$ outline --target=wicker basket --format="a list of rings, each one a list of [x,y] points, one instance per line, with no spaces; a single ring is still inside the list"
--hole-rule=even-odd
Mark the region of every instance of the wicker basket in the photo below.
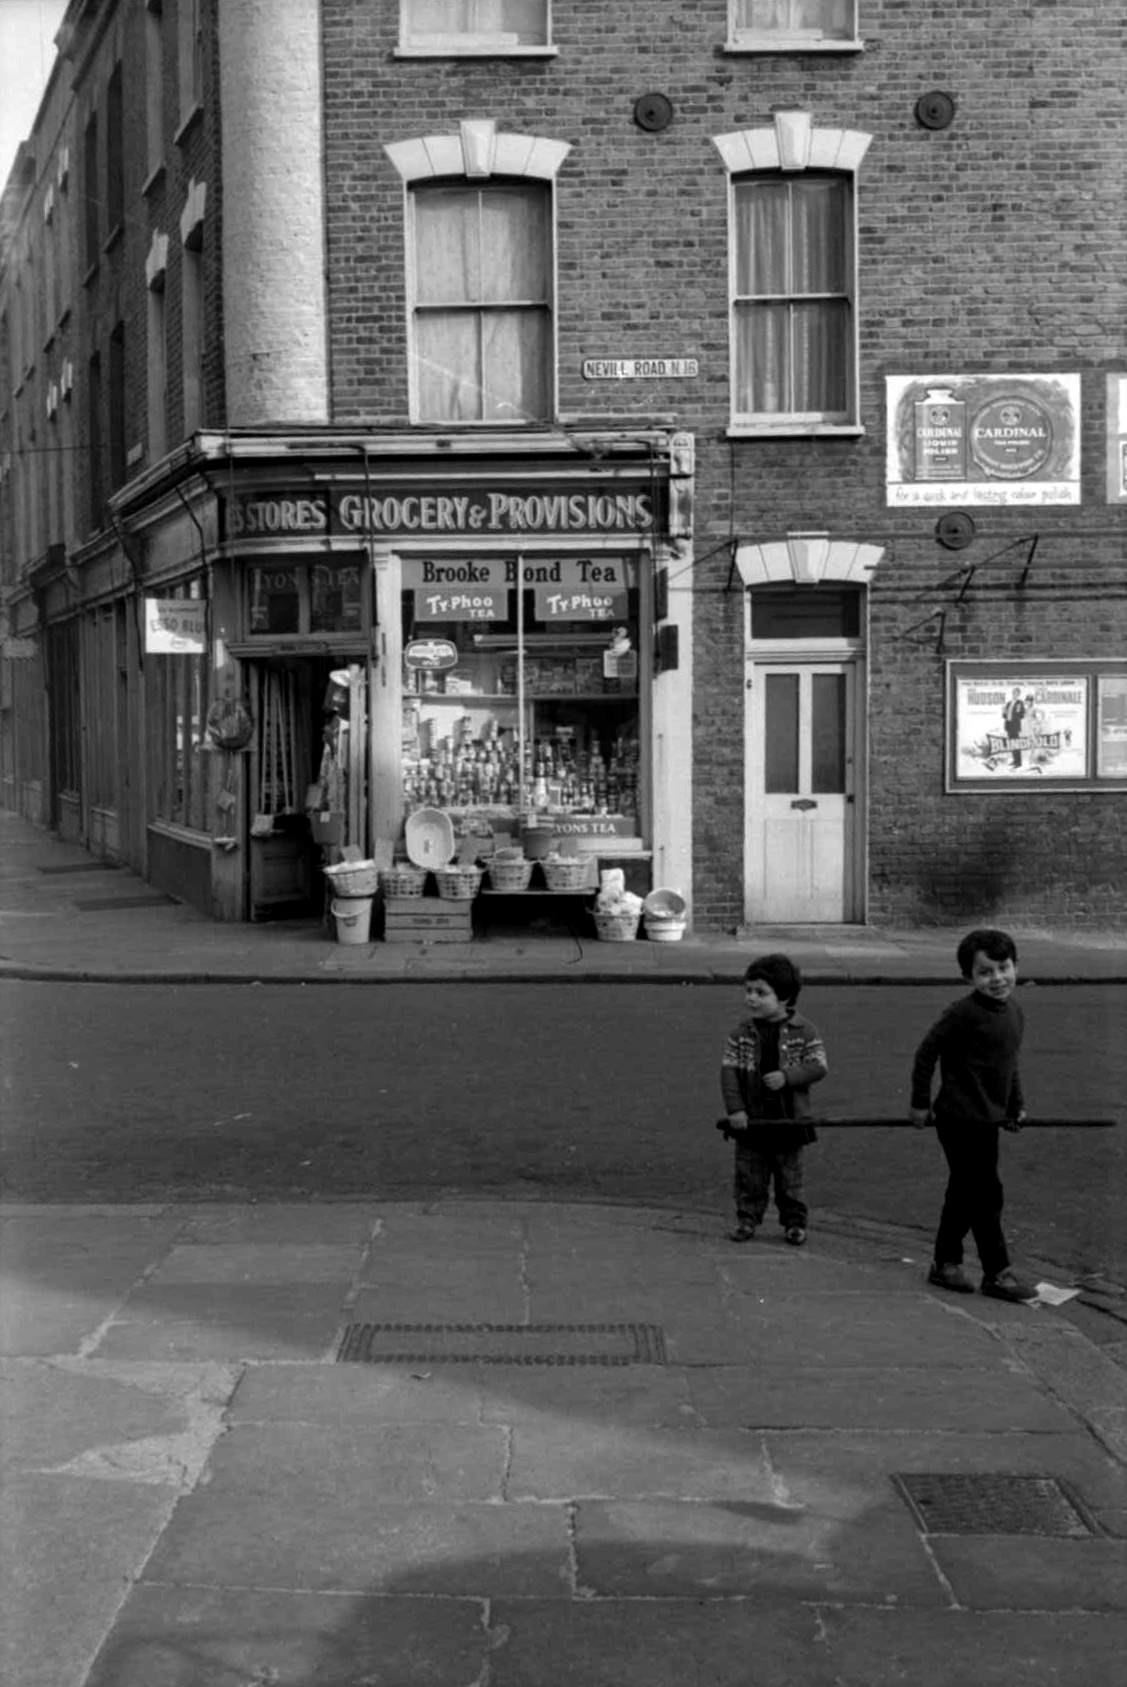
[[[471,900],[479,890],[483,874],[483,869],[475,865],[460,864],[435,869],[435,876],[440,897],[447,900]]]
[[[500,861],[494,859],[489,866],[489,876],[492,889],[499,892],[522,892],[527,890],[530,882],[533,864],[530,860]]]
[[[380,887],[385,897],[406,898],[422,896],[426,875],[424,871],[406,863],[399,863],[391,868],[381,870],[379,874]]]
[[[355,898],[374,895],[379,885],[379,873],[373,862],[358,862],[337,864],[323,869],[334,897]]]
[[[640,913],[631,913],[617,914],[596,910],[594,914],[598,938],[603,941],[621,942],[635,940],[640,920]]]
[[[541,865],[548,889],[552,891],[570,891],[594,888],[591,884],[591,864],[589,858],[574,857],[543,860]]]

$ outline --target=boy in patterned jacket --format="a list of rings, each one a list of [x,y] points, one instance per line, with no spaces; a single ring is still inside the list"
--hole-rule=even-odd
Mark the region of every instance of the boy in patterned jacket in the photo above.
[[[722,1058],[721,1085],[724,1105],[735,1145],[734,1182],[736,1225],[729,1238],[738,1244],[752,1240],[764,1216],[773,1180],[775,1202],[787,1242],[798,1247],[806,1242],[808,1210],[803,1198],[803,1148],[817,1139],[810,1117],[809,1088],[824,1077],[828,1069],[823,1042],[814,1025],[794,1011],[802,980],[798,967],[785,954],[771,954],[754,959],[746,969],[744,981],[745,1015],[726,1039]]]

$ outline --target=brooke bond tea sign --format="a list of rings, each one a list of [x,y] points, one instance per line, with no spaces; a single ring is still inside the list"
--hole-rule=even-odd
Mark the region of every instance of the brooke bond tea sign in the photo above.
[[[940,506],[959,505],[1029,506],[1080,503],[1080,375],[941,375],[887,377],[887,500],[890,505]]]

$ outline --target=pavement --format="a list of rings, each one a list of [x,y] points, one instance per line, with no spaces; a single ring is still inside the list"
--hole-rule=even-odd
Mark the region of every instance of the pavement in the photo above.
[[[925,1257],[894,1232],[815,1222],[805,1249],[787,1246],[772,1221],[749,1246],[732,1246],[716,1213],[554,1201],[370,1200],[300,1202],[0,1205],[0,1679],[24,1687],[787,1687],[1097,1687],[1118,1678],[1127,1630],[1127,1342],[1095,1337],[1063,1307],[1016,1305],[928,1288]],[[217,928],[141,884],[5,816],[0,932],[6,977],[352,982],[463,976],[476,968],[441,945],[380,970],[381,943],[356,951],[295,927]],[[800,957],[810,977],[951,982],[953,932],[812,937]],[[583,945],[557,960],[563,978],[735,978],[756,934],[726,943]],[[1017,932],[1024,972],[1049,980],[1122,978],[1124,953],[1088,939]],[[482,977],[549,976],[556,947],[521,971],[533,937],[502,947]],[[1124,1331],[1114,1293],[1086,1315]]]
[[[782,947],[798,962],[808,984],[959,984],[953,950],[971,919],[949,927],[798,926],[760,925],[740,933],[687,936],[676,942],[599,942],[587,915],[579,913],[572,931],[563,931],[557,919],[549,929],[489,927],[467,942],[337,943],[319,921],[267,921],[254,924],[220,924],[157,890],[126,868],[94,858],[79,846],[62,842],[9,811],[0,810],[0,977],[187,983],[225,982],[366,984],[472,978],[547,981],[737,982],[750,955]],[[1021,977],[1040,982],[1127,983],[1127,927],[1054,929],[1006,922],[1017,942]]]

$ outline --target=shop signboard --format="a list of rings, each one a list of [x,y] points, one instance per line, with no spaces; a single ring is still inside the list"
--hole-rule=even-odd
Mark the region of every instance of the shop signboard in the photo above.
[[[892,506],[1036,506],[1080,503],[1080,375],[997,375],[936,374],[924,376],[893,376],[886,379],[887,440],[886,445],[887,502]]]
[[[303,488],[241,492],[224,496],[225,528],[230,539],[246,542],[342,537],[377,539],[396,537],[455,536],[639,535],[651,532],[662,520],[660,487],[609,477],[539,481],[528,480],[462,484],[431,474],[425,480],[377,482],[360,490],[343,484],[313,491]]]
[[[183,598],[165,599],[145,598],[145,654],[207,654],[207,600]]]
[[[1107,496],[1110,503],[1127,503],[1127,374],[1114,372],[1107,375]]]

